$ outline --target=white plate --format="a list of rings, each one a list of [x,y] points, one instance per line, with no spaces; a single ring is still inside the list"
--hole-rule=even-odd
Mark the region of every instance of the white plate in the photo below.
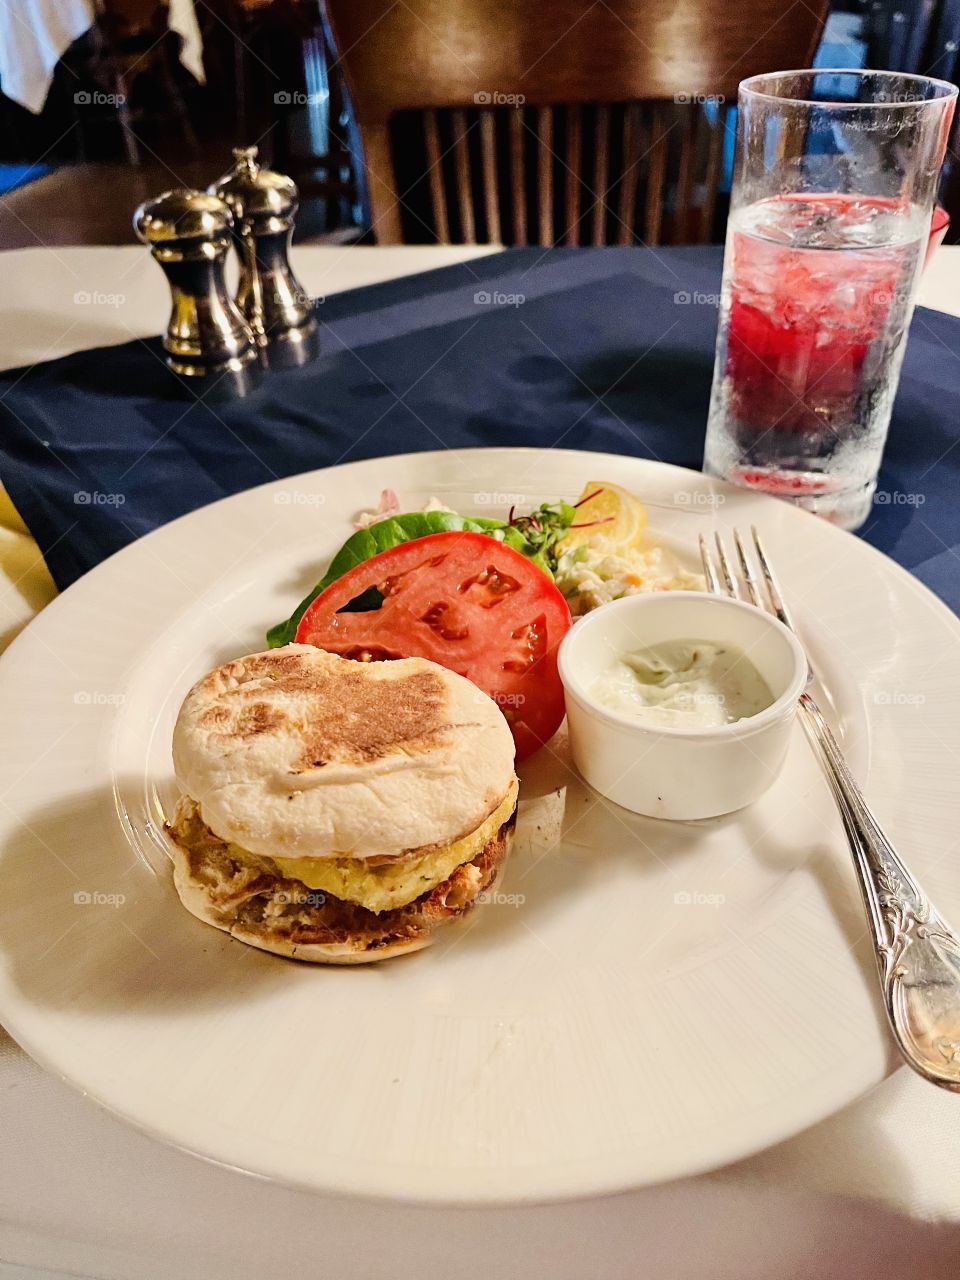
[[[226,657],[260,648],[265,628],[289,612],[349,531],[349,519],[390,484],[412,508],[434,493],[464,512],[504,512],[508,505],[577,494],[587,478],[614,478],[650,503],[652,531],[689,558],[701,527],[760,523],[835,703],[835,722],[870,798],[944,911],[960,919],[960,877],[952,864],[958,805],[953,763],[960,748],[960,622],[906,573],[860,541],[782,503],[719,487],[699,474],[635,459],[561,451],[489,450],[430,453],[356,463],[255,489],[171,523],[105,562],[46,609],[0,660],[0,913],[0,1019],[37,1060],[140,1129],[203,1156],[300,1187],[439,1202],[519,1202],[598,1194],[692,1173],[749,1154],[826,1116],[876,1083],[891,1066],[866,930],[838,821],[799,729],[783,777],[757,806],[724,820],[672,825],[632,816],[587,792],[571,773],[561,738],[525,765],[518,842],[495,901],[429,950],[388,964],[348,970],[297,965],[250,949],[197,922],[178,905],[156,824],[176,793],[168,751],[178,701],[195,678]]]

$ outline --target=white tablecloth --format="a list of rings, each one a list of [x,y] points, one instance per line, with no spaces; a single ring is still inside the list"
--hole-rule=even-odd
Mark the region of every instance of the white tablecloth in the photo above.
[[[804,1280],[808,1277],[952,1280],[960,1273],[960,1231],[891,1221],[828,1197],[836,1194],[870,1200],[921,1218],[960,1221],[960,1098],[937,1091],[902,1069],[857,1104],[797,1137],[728,1169],[679,1184],[575,1205],[510,1210],[438,1211],[308,1197],[202,1162],[133,1132],[39,1069],[0,1030],[0,1259],[117,1280],[242,1280],[304,1273],[353,1280],[408,1273],[448,1280],[552,1276],[556,1280],[662,1275],[670,1280]],[[4,304],[0,364],[7,367],[162,329],[169,304],[164,279],[143,250],[132,248],[27,250],[3,254]],[[467,258],[483,249],[300,248],[294,262],[305,287],[319,295]],[[960,315],[960,248],[942,249],[923,286],[922,301]],[[32,613],[37,601],[0,573],[0,636],[12,634]],[[76,305],[76,293],[112,295],[116,305]]]
[[[46,100],[56,64],[67,48],[93,25],[95,17],[94,0],[0,0],[0,87],[5,95],[35,113],[40,112]],[[181,61],[199,82],[203,82],[202,41],[193,0],[169,0],[169,26],[182,38]]]

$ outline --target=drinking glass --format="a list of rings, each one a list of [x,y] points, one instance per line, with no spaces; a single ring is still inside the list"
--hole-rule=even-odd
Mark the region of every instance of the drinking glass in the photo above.
[[[957,92],[955,85],[921,76],[866,70],[802,70],[753,77],[740,84],[735,167],[727,235],[715,366],[703,470],[739,484],[788,498],[854,530],[869,514],[888,428]]]

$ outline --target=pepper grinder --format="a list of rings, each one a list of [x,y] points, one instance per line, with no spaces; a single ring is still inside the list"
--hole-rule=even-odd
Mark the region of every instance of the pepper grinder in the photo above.
[[[305,363],[317,354],[318,332],[310,298],[294,276],[289,261],[289,251],[299,199],[296,184],[286,176],[261,168],[257,161],[258,147],[234,148],[234,166],[208,189],[211,195],[220,197],[230,208],[234,219],[234,236],[241,266],[236,302],[259,342],[264,363],[269,367],[286,367]]]
[[[134,228],[139,239],[150,246],[152,255],[166,273],[172,295],[172,311],[163,342],[168,367],[183,378],[206,380],[228,394],[246,392],[256,379],[258,350],[254,335],[231,297],[225,281],[225,259],[230,246],[233,219],[227,204],[211,195],[187,189],[175,189],[141,205],[134,214]]]

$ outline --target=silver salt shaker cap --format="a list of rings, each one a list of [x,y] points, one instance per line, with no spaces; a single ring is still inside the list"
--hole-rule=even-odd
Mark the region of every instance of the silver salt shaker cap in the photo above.
[[[299,194],[295,183],[289,177],[261,167],[257,161],[258,147],[233,148],[234,166],[209,188],[209,192],[223,200],[230,208],[237,223],[248,222],[255,234],[292,227],[299,204]]]
[[[229,234],[233,225],[233,218],[230,208],[220,199],[208,193],[178,188],[163,193],[155,198],[140,205],[134,216],[134,229],[139,239],[150,246],[184,242],[219,240]]]

